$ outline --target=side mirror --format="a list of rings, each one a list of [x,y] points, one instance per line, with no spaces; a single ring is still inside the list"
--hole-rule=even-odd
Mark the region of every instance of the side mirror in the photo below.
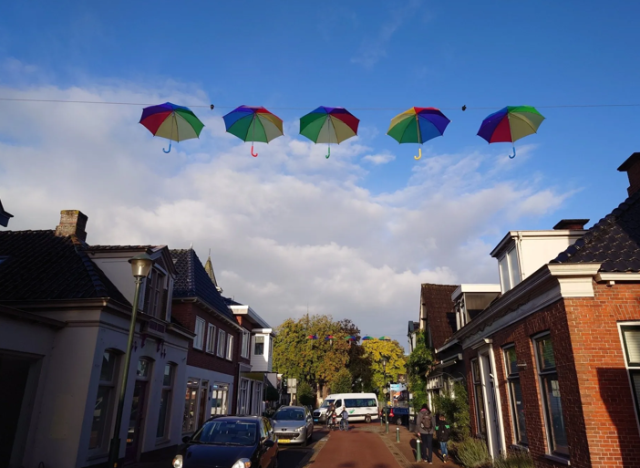
[[[190,438],[192,437],[187,435],[182,438],[182,442],[186,444],[186,443],[190,442],[192,438]]]
[[[268,448],[274,447],[275,443],[272,439],[266,439],[263,445]]]

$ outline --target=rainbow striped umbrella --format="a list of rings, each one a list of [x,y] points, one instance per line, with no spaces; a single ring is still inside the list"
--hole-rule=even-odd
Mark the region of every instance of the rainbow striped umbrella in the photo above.
[[[309,335],[308,334],[307,339],[316,340],[318,339],[317,335]]]
[[[511,142],[512,144],[519,139],[537,132],[540,125],[545,118],[533,106],[508,106],[484,118],[477,135],[481,137],[490,143],[503,142]],[[516,155],[515,146],[513,146],[513,155],[508,155],[512,160]]]
[[[368,340],[373,340],[374,338],[368,335],[364,336],[362,339],[363,341]]]
[[[189,108],[166,102],[166,103],[154,106],[144,108],[139,123],[146,127],[154,136],[159,136],[170,140],[169,150],[162,150],[168,154],[171,150],[171,141],[176,141],[178,142],[189,139],[198,138],[204,125]]]
[[[391,121],[387,134],[401,143],[415,143],[422,144],[427,141],[437,137],[442,136],[450,121],[439,109],[430,107],[425,108],[419,107],[413,107],[394,117]],[[419,148],[419,156],[413,156],[417,160],[422,157],[421,148]]]
[[[379,340],[388,341],[390,340],[390,337],[386,336],[380,336],[382,337],[378,338]]]
[[[354,335],[350,335],[346,337],[346,341],[352,342],[357,341],[357,339]]]
[[[252,142],[251,151],[252,156],[257,157],[259,153],[254,153],[254,149],[253,142],[263,142],[267,143],[276,138],[283,135],[283,123],[281,119],[263,107],[255,107],[242,105],[223,117],[227,132],[232,134],[243,140]]]
[[[334,336],[333,335],[329,335],[324,338],[325,341],[329,341],[334,339]]]
[[[306,137],[315,143],[334,143],[338,144],[343,141],[357,135],[359,120],[344,108],[338,107],[327,107],[321,106],[300,119],[300,134]],[[326,158],[330,158],[330,145],[327,152]]]

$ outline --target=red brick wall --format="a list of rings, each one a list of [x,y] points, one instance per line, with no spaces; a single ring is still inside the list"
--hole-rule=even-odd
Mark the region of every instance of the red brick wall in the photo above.
[[[548,448],[535,356],[531,337],[541,332],[549,331],[553,343],[563,408],[563,413],[570,450],[571,466],[590,467],[589,453],[586,441],[582,408],[573,359],[573,354],[563,302],[559,301],[513,325],[496,333],[491,337],[496,366],[495,373],[499,392],[507,448],[514,443],[510,402],[506,382],[503,352],[503,345],[515,344],[518,363],[526,363],[526,367],[519,372],[523,396],[526,427],[530,453],[538,467],[560,467],[565,465],[555,463],[545,458]],[[476,351],[468,349],[464,352],[467,363],[470,401],[471,405],[473,434],[478,432],[470,360],[478,356]]]
[[[575,355],[575,365],[578,372],[577,386],[584,405],[584,417],[593,467],[625,467],[640,466],[640,438],[623,350],[617,325],[619,321],[640,320],[640,284],[618,283],[612,286],[594,283],[595,298],[567,299],[565,303]]]

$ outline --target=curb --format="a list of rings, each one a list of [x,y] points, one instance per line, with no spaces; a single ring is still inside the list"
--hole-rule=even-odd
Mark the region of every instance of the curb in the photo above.
[[[409,461],[403,453],[399,450],[395,444],[390,441],[384,432],[382,433],[377,433],[396,460],[401,467],[408,468],[413,466],[414,462]]]

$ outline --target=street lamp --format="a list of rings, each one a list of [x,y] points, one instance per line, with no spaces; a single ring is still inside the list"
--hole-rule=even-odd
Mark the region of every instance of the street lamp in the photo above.
[[[383,395],[386,385],[386,366],[388,361],[386,356],[382,356],[382,361],[384,377],[383,386]],[[385,399],[386,400],[386,396]],[[386,405],[386,401],[385,402]]]
[[[125,395],[128,381],[128,377],[130,365],[130,358],[135,330],[136,319],[141,286],[142,282],[148,275],[155,261],[148,254],[143,253],[134,257],[129,260],[132,268],[132,273],[135,279],[135,290],[127,346],[124,361],[123,375],[119,398],[113,437],[110,442],[109,457],[108,467],[115,468],[118,466],[120,443],[120,432]]]

